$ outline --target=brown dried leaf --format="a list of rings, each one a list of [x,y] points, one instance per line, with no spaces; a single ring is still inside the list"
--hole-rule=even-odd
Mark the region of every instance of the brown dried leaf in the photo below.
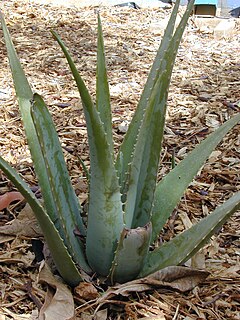
[[[93,284],[85,282],[81,282],[74,290],[75,296],[81,299],[83,299],[87,301],[90,300],[96,299],[99,295],[97,290],[93,285]]]
[[[141,279],[143,282],[153,286],[162,287],[167,287],[171,289],[176,289],[182,292],[185,292],[191,290],[200,283],[204,281],[208,277],[210,273],[206,271],[190,268],[179,266],[171,266],[165,268],[150,275],[145,278]]]
[[[109,288],[100,298],[95,301],[92,305],[98,305],[98,308],[106,303],[115,296],[121,295],[122,296],[129,296],[133,292],[141,292],[150,290],[155,289],[166,289],[166,288],[179,291],[184,292],[191,290],[200,283],[204,281],[208,277],[210,273],[206,271],[179,266],[171,266],[165,268],[150,275],[144,278],[139,279],[135,280],[119,285],[114,286]]]
[[[33,214],[32,210],[28,204],[26,204],[26,205],[19,214],[17,218],[11,221],[10,223],[0,227],[0,234],[8,235],[21,236],[32,238],[36,238],[42,236],[42,232],[38,223]]]
[[[39,316],[39,320],[76,320],[75,316],[74,305],[73,297],[71,292],[66,285],[61,282],[54,277],[47,264],[43,263],[40,270],[39,277],[39,282],[47,285],[47,292],[44,304],[41,309]]]
[[[5,194],[1,195],[0,196],[0,211],[6,208],[14,201],[20,201],[24,200],[24,198],[20,192],[13,191],[11,192],[6,192]]]

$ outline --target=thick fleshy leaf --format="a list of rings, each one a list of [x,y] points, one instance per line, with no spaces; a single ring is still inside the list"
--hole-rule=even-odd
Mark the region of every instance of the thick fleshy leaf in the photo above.
[[[57,210],[60,228],[59,231],[71,255],[74,259],[84,271],[89,272],[91,271],[85,259],[83,245],[78,237],[74,233],[74,231],[80,231],[81,236],[86,234],[80,213],[80,208],[79,203],[72,186],[65,162],[61,147],[55,127],[50,114],[42,98],[38,94],[34,94],[32,104],[32,111],[31,109],[34,124],[41,149],[41,153],[44,159],[45,165],[49,179],[50,186],[51,190]]]
[[[155,240],[159,234],[167,220],[171,214],[183,195],[185,190],[194,178],[194,177],[212,152],[224,137],[240,120],[240,114],[239,114],[229,120],[220,127],[207,138],[203,141],[191,152],[171,171],[160,181],[156,189],[154,205],[152,212],[152,217],[151,219],[153,227],[153,231],[152,240]]]
[[[98,274],[107,276],[109,274],[117,244],[124,226],[123,221],[123,216],[120,189],[114,163],[114,159],[112,151],[109,145],[103,124],[97,111],[92,101],[88,91],[77,69],[64,44],[56,33],[52,32],[62,49],[68,62],[78,88],[80,95],[82,99],[84,112],[87,125],[88,137],[90,152],[91,173],[90,186],[88,220],[86,247],[87,258],[90,265]]]
[[[151,68],[149,75],[139,102],[128,130],[121,145],[117,159],[116,166],[120,180],[121,191],[124,195],[128,187],[127,185],[128,177],[129,163],[131,163],[134,149],[145,112],[150,95],[153,88],[158,78],[159,72],[161,69],[162,64],[162,60],[165,51],[168,47],[173,33],[178,10],[179,6],[180,0],[177,0],[174,7],[170,18],[163,37],[155,59]],[[188,6],[192,6],[191,2]]]
[[[143,277],[168,266],[178,265],[184,263],[200,249],[210,238],[229,218],[235,212],[240,209],[240,192],[237,193],[219,207],[212,213],[190,228],[163,245],[150,252],[147,257],[143,268],[138,277]]]
[[[96,107],[99,112],[101,120],[102,120],[105,131],[107,135],[107,140],[111,148],[113,153],[113,148],[112,125],[112,118],[111,113],[110,96],[107,75],[105,58],[104,47],[103,36],[102,31],[102,27],[100,17],[98,14],[98,39],[97,62],[97,66],[96,89]]]
[[[13,183],[16,187],[22,194],[31,207],[39,223],[52,256],[56,266],[59,272],[65,281],[71,286],[75,286],[82,280],[80,274],[68,252],[66,247],[63,241],[53,223],[50,218],[28,186],[21,178],[17,172],[4,160],[0,156],[0,168]]]
[[[148,251],[151,237],[151,224],[134,229],[128,229],[124,228],[121,235],[115,255],[109,278],[110,278],[112,283],[118,282],[119,283],[123,283],[131,280],[136,278],[140,271],[143,265],[146,255]]]
[[[168,93],[169,86],[173,67],[177,52],[183,32],[191,12],[189,8],[185,13],[171,40],[169,40],[169,44],[167,48],[164,52],[162,58],[161,66],[158,73],[158,77],[152,90],[148,101],[144,119],[139,133],[130,168],[129,175],[128,192],[127,192],[125,209],[126,213],[126,226],[134,228],[145,225],[150,220],[152,207],[155,189],[162,142]]]
[[[149,102],[144,121],[139,134],[132,162],[130,166],[129,182],[128,191],[126,196],[125,213],[125,222],[128,227],[135,228],[139,226],[142,226],[150,220],[150,216],[156,184],[157,173],[164,127],[166,107],[166,103],[169,81],[163,81],[169,79],[169,73],[163,73],[156,85]]]
[[[0,13],[0,18],[7,49],[8,56],[13,78],[14,81],[14,85],[19,104],[21,114],[26,134],[29,147],[33,161],[35,170],[41,187],[41,191],[45,202],[45,206],[46,210],[50,216],[53,221],[57,220],[57,211],[51,191],[50,185],[43,158],[41,152],[40,147],[30,112],[31,106],[31,100],[33,96],[33,93],[28,82],[20,63],[15,50],[8,30],[6,24],[2,15]]]

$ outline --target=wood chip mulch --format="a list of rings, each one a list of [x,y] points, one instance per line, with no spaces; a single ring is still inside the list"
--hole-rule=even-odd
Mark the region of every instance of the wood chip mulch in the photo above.
[[[23,67],[34,90],[43,96],[53,116],[65,153],[66,159],[73,183],[83,205],[87,197],[87,182],[77,154],[80,154],[86,165],[89,166],[86,130],[79,96],[63,55],[49,32],[53,28],[58,32],[69,48],[93,97],[95,90],[97,13],[98,9],[94,7],[78,8],[59,7],[48,4],[40,4],[34,1],[19,1],[10,0],[1,2],[1,9],[4,14]],[[162,156],[162,163],[159,174],[163,176],[171,167],[171,158],[174,150],[177,163],[200,141],[221,124],[239,111],[240,105],[239,75],[240,65],[239,55],[240,49],[240,22],[236,20],[236,28],[231,38],[215,38],[211,32],[199,31],[193,18],[191,18],[181,44],[173,74],[169,96],[169,110]],[[240,319],[240,229],[238,212],[232,217],[202,251],[192,260],[192,264],[210,271],[211,275],[205,283],[186,294],[170,291],[142,293],[121,304],[109,304],[109,319],[223,319],[235,320]],[[103,27],[113,112],[113,125],[116,149],[122,140],[124,132],[132,116],[163,33],[163,29],[170,14],[170,9],[143,9],[137,10],[121,7],[100,7]],[[223,140],[189,188],[181,202],[174,212],[162,235],[162,240],[166,240],[206,215],[235,192],[240,190],[240,143],[239,126],[236,126]],[[44,289],[35,283],[38,273],[31,247],[31,239],[11,236],[0,236],[0,286],[1,292],[0,319],[33,319],[37,312],[38,300],[43,301],[45,294]],[[22,126],[12,82],[2,32],[0,30],[0,59],[1,63],[0,76],[0,134],[1,156],[12,164],[22,175],[32,188],[38,187]],[[15,204],[0,212],[0,225],[4,225],[15,218],[22,206]],[[12,185],[1,172],[0,193],[3,194],[14,189]],[[79,319],[87,319],[87,315],[79,315]]]

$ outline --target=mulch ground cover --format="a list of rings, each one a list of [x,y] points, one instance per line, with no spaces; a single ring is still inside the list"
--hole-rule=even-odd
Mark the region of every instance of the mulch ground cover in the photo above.
[[[136,106],[171,10],[157,9],[144,9],[136,10],[125,7],[99,7],[72,8],[37,3],[33,1],[1,1],[1,8],[6,20],[22,64],[33,89],[43,96],[54,119],[64,151],[73,184],[83,207],[87,198],[87,181],[78,154],[89,168],[88,146],[82,108],[78,93],[63,55],[50,33],[51,28],[58,32],[70,50],[93,97],[95,90],[97,13],[100,9],[104,35],[113,114],[113,127],[116,149],[120,144]],[[181,44],[174,69],[168,101],[169,107],[159,174],[159,179],[171,169],[171,160],[174,152],[176,163],[180,162],[189,151],[210,133],[240,110],[239,72],[240,68],[240,23],[236,20],[236,28],[230,38],[216,38],[209,28],[197,28],[195,19],[191,18]],[[156,290],[128,295],[127,299],[114,299],[106,304],[96,319],[236,319],[240,319],[240,228],[238,212],[230,219],[204,249],[189,262],[190,266],[206,269],[212,273],[206,281],[191,291],[183,294],[173,290]],[[24,200],[10,205],[0,212],[0,226],[5,226],[8,231],[0,234],[0,286],[1,290],[0,319],[36,319],[46,294],[45,287],[37,283],[39,271],[32,249],[32,240],[39,236],[36,224],[24,222],[10,230],[7,226],[18,217],[25,205]],[[240,143],[239,126],[236,126],[224,139],[198,174],[164,228],[159,241],[165,241],[187,228],[206,215],[235,192],[240,190]],[[11,78],[2,32],[0,30],[0,155],[14,166],[33,189],[38,191],[38,183],[34,172],[23,129]],[[81,310],[81,304],[87,305],[89,301],[75,297],[77,319],[93,319],[94,307]],[[0,173],[0,195],[15,190],[14,186]]]

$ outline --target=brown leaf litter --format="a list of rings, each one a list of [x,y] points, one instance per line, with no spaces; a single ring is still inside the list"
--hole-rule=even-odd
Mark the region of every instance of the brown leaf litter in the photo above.
[[[72,180],[81,203],[85,204],[87,196],[87,181],[77,155],[79,154],[89,168],[88,146],[86,138],[86,129],[78,94],[65,60],[49,32],[52,27],[58,32],[69,48],[91,92],[94,97],[96,58],[96,8],[90,7],[80,9],[39,4],[34,1],[19,1],[9,0],[0,3],[24,69],[34,90],[43,95],[53,116],[61,141]],[[168,102],[169,109],[159,177],[165,175],[171,167],[171,157],[174,152],[177,163],[197,144],[222,123],[239,111],[240,92],[239,87],[239,72],[240,26],[237,20],[235,34],[230,38],[215,39],[211,32],[200,31],[192,18],[182,40],[173,74]],[[239,213],[236,213],[202,251],[189,262],[190,266],[205,268],[212,273],[203,283],[184,293],[168,287],[132,293],[125,297],[112,296],[95,314],[95,319],[239,319],[240,289]],[[116,149],[121,142],[135,108],[162,35],[170,10],[156,9],[134,9],[113,7],[100,7],[104,33],[113,115],[113,126]],[[37,283],[38,267],[31,249],[31,238],[39,238],[35,225],[21,219],[19,212],[24,204],[12,204],[0,212],[0,227],[12,232],[1,233],[0,266],[1,277],[0,282],[1,294],[0,319],[36,319],[46,296],[46,285]],[[159,239],[159,244],[187,228],[210,212],[219,204],[240,189],[240,143],[239,126],[236,126],[223,140],[200,171],[171,217]],[[38,188],[20,118],[1,31],[0,59],[1,63],[0,80],[0,133],[1,155],[15,167],[34,190]],[[91,299],[97,299],[94,287],[82,288],[81,296],[74,294],[76,315],[79,319],[92,319],[97,305],[81,311],[84,305],[89,306]],[[1,172],[0,193],[15,191],[13,186]],[[98,293],[102,295],[103,288],[97,284]]]

